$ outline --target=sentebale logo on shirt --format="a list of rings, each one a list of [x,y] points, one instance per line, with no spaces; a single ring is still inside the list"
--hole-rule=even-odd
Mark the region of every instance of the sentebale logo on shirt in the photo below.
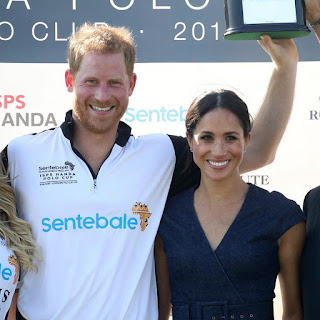
[[[107,218],[99,213],[97,213],[93,216],[87,216],[83,217],[80,213],[74,217],[61,218],[57,218],[53,219],[46,217],[42,219],[43,232],[60,231],[67,231],[83,229],[107,229],[107,228],[123,230],[126,229],[131,230],[135,230],[138,225],[138,221],[135,217],[131,217],[125,213],[119,216],[115,216]],[[132,213],[140,216],[140,225],[141,231],[145,231],[145,230],[148,225],[151,214],[149,211],[148,206],[140,202],[136,202],[132,209]]]
[[[137,219],[133,217],[128,217],[126,213],[121,216],[115,216],[108,219],[97,212],[94,217],[90,216],[84,217],[79,214],[75,217],[61,218],[52,219],[48,218],[42,218],[43,232],[58,231],[64,231],[82,229],[104,229],[108,228],[117,229],[129,229],[133,230],[137,228],[138,223]]]

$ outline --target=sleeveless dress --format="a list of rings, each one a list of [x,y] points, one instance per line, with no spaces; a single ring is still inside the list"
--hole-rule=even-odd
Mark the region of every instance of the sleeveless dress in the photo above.
[[[273,319],[273,304],[275,281],[279,272],[278,249],[278,239],[295,224],[306,220],[299,206],[293,201],[286,198],[278,192],[270,192],[251,184],[242,207],[217,248],[213,250],[208,241],[196,215],[193,205],[194,187],[168,200],[160,226],[159,231],[168,260],[171,294],[171,300],[174,320],[204,320],[227,319],[248,319],[269,320]]]
[[[9,309],[19,278],[19,263],[13,251],[7,248],[5,244],[5,240],[0,237],[0,320],[4,319]]]

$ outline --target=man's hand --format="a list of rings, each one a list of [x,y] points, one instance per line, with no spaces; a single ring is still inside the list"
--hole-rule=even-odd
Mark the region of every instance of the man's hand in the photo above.
[[[268,54],[272,60],[275,64],[277,69],[285,68],[293,64],[297,63],[299,58],[297,49],[295,44],[292,39],[272,39],[267,35],[262,35],[261,38],[258,42],[261,46]]]

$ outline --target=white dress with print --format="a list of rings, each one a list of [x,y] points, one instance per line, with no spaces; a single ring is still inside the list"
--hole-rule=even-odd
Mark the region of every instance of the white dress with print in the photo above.
[[[11,250],[6,247],[4,239],[0,238],[0,320],[4,319],[9,309],[19,278],[19,264],[17,259],[15,255],[12,250]]]

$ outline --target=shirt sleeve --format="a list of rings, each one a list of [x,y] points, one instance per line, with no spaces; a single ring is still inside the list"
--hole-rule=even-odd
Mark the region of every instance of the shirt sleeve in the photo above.
[[[291,228],[295,225],[301,222],[306,221],[306,218],[299,205],[295,201],[288,199],[280,193],[276,192],[271,192],[274,196],[273,202],[277,204],[278,210],[276,210],[277,217],[276,222],[277,220],[276,235],[277,240]]]
[[[175,136],[169,135],[175,151],[176,161],[174,172],[171,184],[169,193],[169,197],[173,196],[187,189],[200,183],[200,169],[197,167],[192,158],[192,154],[190,151],[188,144],[187,139],[180,136]]]

